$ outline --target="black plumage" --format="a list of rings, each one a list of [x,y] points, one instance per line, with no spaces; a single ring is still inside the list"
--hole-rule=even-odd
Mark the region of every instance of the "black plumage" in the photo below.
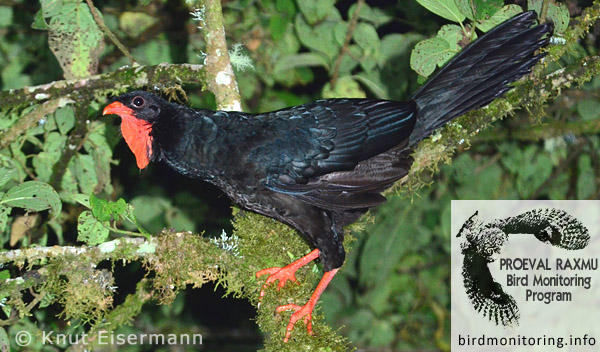
[[[498,26],[464,49],[406,102],[366,99],[328,99],[267,113],[255,114],[194,109],[168,102],[148,92],[134,91],[123,95],[105,109],[105,113],[119,113],[125,122],[127,116],[141,120],[149,130],[147,156],[141,155],[131,146],[138,159],[162,160],[182,174],[210,182],[221,188],[234,202],[247,209],[274,218],[299,230],[312,246],[316,247],[325,270],[329,272],[341,266],[344,261],[343,227],[353,222],[370,208],[386,201],[380,193],[408,173],[412,160],[409,154],[417,143],[451,120],[469,111],[485,105],[508,90],[510,84],[528,72],[542,56],[536,52],[549,43],[545,35],[553,30],[549,23],[532,27],[536,17],[535,12],[525,12]]]

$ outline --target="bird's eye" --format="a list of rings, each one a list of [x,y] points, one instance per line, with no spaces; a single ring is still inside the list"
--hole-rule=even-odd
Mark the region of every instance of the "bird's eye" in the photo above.
[[[133,97],[132,103],[134,106],[139,108],[143,106],[145,104],[145,100],[142,97],[138,96],[134,98]]]

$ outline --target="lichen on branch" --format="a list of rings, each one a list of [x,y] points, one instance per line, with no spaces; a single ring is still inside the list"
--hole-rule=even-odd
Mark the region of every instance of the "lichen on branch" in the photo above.
[[[223,110],[236,111],[241,111],[241,99],[237,83],[230,60],[223,23],[223,16],[220,1],[214,0],[202,0],[200,14],[203,14],[203,18],[199,18],[203,24],[201,30],[203,31],[206,43],[206,52],[205,65],[206,77],[205,81],[209,89],[215,96],[218,108]]]

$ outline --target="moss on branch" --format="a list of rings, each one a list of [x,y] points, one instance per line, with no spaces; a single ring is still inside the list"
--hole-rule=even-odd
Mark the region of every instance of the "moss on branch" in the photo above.
[[[94,97],[103,101],[107,95],[120,93],[132,89],[144,87],[155,87],[159,88],[171,86],[175,83],[180,84],[199,83],[204,81],[204,66],[188,64],[163,64],[152,66],[125,67],[109,73],[91,76],[83,79],[63,80],[41,85],[8,90],[0,92],[1,109],[20,108],[29,105],[34,102],[39,104],[53,99],[68,98],[78,101],[80,96]]]

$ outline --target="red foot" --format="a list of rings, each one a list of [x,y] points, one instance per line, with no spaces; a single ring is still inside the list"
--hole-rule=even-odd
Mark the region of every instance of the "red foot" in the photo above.
[[[278,290],[283,287],[288,280],[298,283],[294,273],[301,267],[313,260],[317,258],[319,254],[319,250],[315,249],[305,256],[290,264],[282,268],[278,267],[274,267],[261,270],[255,273],[257,278],[266,274],[270,274],[265,283],[261,289],[259,297],[259,302],[265,294],[267,286],[273,282],[279,280],[277,287]]]
[[[288,310],[292,310],[296,311],[292,315],[286,329],[286,334],[283,342],[286,343],[288,342],[295,324],[300,318],[304,318],[304,321],[307,325],[307,330],[310,335],[313,335],[312,328],[312,312],[320,296],[324,291],[329,283],[337,273],[338,269],[334,269],[324,273],[324,275],[306,304],[301,307],[295,304],[291,304],[279,306],[276,310],[279,313]]]
[[[291,304],[279,306],[276,310],[278,314],[279,313],[289,310],[293,310],[296,311],[292,315],[286,329],[286,334],[283,342],[287,343],[290,337],[295,324],[300,318],[304,318],[304,323],[305,321],[307,327],[307,331],[310,335],[314,335],[312,331],[312,311],[314,308],[314,304],[312,304],[310,300],[304,306],[300,306],[295,304]]]
[[[312,327],[312,312],[320,296],[339,269],[336,269],[326,272],[308,301],[303,307],[295,304],[289,304],[280,306],[275,310],[279,313],[289,310],[294,310],[286,329],[286,334],[283,342],[287,343],[296,322],[302,318],[306,324],[308,333],[313,336]],[[278,291],[289,280],[297,283],[295,273],[299,268],[318,257],[319,253],[317,248],[304,257],[282,268],[277,267],[260,270],[256,274],[256,278],[266,274],[270,274],[262,288],[259,297],[259,307],[260,301],[265,294],[265,290],[268,285],[274,281],[279,280],[277,287]]]

